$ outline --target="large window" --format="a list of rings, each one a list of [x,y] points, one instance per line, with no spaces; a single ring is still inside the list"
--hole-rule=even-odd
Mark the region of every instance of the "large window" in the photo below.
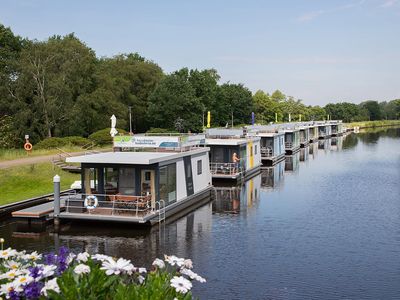
[[[197,163],[197,175],[201,175],[202,173],[202,160],[198,160]]]
[[[119,193],[123,195],[136,195],[135,192],[135,169],[133,168],[120,168],[119,171]]]
[[[164,200],[165,201],[165,205],[168,205],[176,201],[176,163],[174,163],[169,165],[161,167],[159,170],[160,172],[159,186],[159,190],[160,200]]]

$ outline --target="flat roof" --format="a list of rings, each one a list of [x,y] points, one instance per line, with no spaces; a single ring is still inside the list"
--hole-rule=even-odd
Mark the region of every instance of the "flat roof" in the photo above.
[[[248,138],[228,138],[224,139],[212,138],[206,138],[205,143],[207,145],[222,145],[235,146],[245,144],[250,140],[254,142],[254,141],[258,141],[261,139],[258,137],[252,137]]]
[[[284,132],[280,131],[282,132],[260,132],[256,134],[257,136],[262,137],[273,137],[277,136],[284,135]]]
[[[66,162],[72,163],[115,164],[147,165],[153,164],[191,155],[201,153],[208,152],[210,148],[204,147],[200,148],[197,148],[193,150],[181,152],[109,152],[92,154],[79,156],[71,157],[66,158]]]

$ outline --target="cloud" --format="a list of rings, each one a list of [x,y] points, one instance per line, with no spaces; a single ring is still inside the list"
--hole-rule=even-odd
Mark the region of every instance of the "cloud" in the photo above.
[[[306,13],[300,16],[296,19],[299,22],[308,22],[322,15],[327,14],[334,13],[339,11],[351,9],[357,7],[358,7],[364,4],[366,0],[359,0],[359,1],[340,6],[334,7],[330,9],[326,10],[319,10]],[[396,2],[399,0],[385,0],[388,2],[392,1]]]
[[[398,0],[387,0],[380,6],[383,8],[388,8],[393,6],[397,4]]]

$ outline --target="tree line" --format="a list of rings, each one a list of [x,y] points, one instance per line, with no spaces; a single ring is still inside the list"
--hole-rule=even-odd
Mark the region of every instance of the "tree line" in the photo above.
[[[212,126],[248,124],[251,118],[251,112],[255,112],[257,122],[262,123],[287,121],[290,113],[291,120],[323,120],[329,115],[331,119],[341,119],[346,122],[356,121],[400,118],[400,99],[388,102],[366,101],[360,104],[346,103],[331,103],[323,107],[306,105],[300,100],[285,95],[278,90],[270,94],[260,90],[253,94],[245,85],[234,83],[221,83],[219,74],[215,69],[193,70],[186,68],[167,74],[154,62],[136,53],[122,54],[111,57],[97,57],[95,52],[73,34],[62,36],[55,35],[44,41],[30,40],[14,34],[11,29],[0,24],[0,146],[12,147],[21,143],[25,134],[29,134],[34,143],[49,137],[59,137],[76,135],[86,137],[92,133],[109,126],[111,114],[116,115],[119,128],[129,130],[129,109],[132,113],[132,124],[134,132],[144,132],[153,127],[181,131],[202,131],[207,110],[212,112]]]

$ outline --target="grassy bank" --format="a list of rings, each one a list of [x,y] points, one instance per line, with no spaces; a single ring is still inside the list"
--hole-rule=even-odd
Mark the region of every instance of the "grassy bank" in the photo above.
[[[349,128],[357,127],[364,128],[373,128],[378,127],[391,126],[400,125],[400,120],[380,120],[378,121],[368,121],[358,122],[346,123],[345,126]]]
[[[0,205],[2,205],[53,192],[53,186],[52,179],[55,174],[61,175],[61,190],[68,189],[73,181],[81,179],[79,174],[72,174],[53,167],[52,163],[40,163],[42,164],[37,164],[11,168],[5,169],[0,169]]]

